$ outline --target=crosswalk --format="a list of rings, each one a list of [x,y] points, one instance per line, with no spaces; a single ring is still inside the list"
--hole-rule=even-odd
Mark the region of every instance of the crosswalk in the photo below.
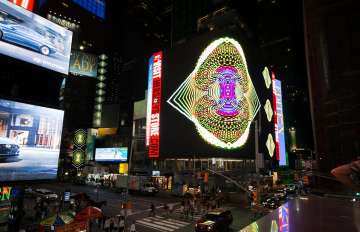
[[[193,219],[195,221],[199,220],[203,215],[200,213],[199,212],[195,212],[193,217],[189,214],[188,218],[191,219]],[[174,213],[181,217],[184,217],[184,213],[182,212],[180,208],[176,208],[174,211]]]
[[[169,232],[176,231],[180,229],[189,225],[190,225],[190,222],[187,222],[169,218],[167,218],[160,216],[155,216],[153,217],[147,217],[136,221],[136,224],[145,227],[155,230],[163,232]]]

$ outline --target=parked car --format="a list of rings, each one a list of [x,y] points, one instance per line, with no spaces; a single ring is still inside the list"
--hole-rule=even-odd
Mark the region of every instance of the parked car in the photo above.
[[[269,197],[271,198],[268,198],[262,202],[262,206],[269,209],[275,209],[279,207],[280,205],[280,201],[278,200],[274,197]]]
[[[296,192],[296,185],[292,184],[287,184],[289,185],[286,185],[285,189],[287,193],[288,193],[292,194]]]
[[[213,232],[228,231],[230,226],[232,223],[233,219],[232,214],[230,210],[220,209],[216,209],[214,210],[209,212],[203,217],[195,224],[195,231],[198,232]]]
[[[278,198],[280,200],[285,200],[287,195],[287,194],[286,190],[280,189],[282,190],[276,190],[278,191],[274,192],[274,196]]]
[[[0,40],[6,41],[38,52],[46,56],[57,52],[57,49],[52,41],[56,40],[56,36],[52,34],[44,28],[34,25],[30,25],[25,22],[21,19],[17,17],[11,15],[4,11],[0,11]]]
[[[0,137],[0,161],[3,160],[5,160],[12,157],[18,157],[20,152],[20,147],[17,142],[13,140],[6,137]]]
[[[36,196],[43,198],[41,199],[52,200],[56,200],[58,199],[58,195],[55,193],[49,190],[45,189],[37,189],[33,191]]]

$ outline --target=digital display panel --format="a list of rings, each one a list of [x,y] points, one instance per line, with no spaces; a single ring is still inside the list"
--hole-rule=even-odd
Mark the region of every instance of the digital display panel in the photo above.
[[[82,52],[77,51],[73,51],[71,52],[70,63],[70,72],[74,74],[79,75],[91,77],[97,77],[97,65],[98,61],[97,60],[97,56],[90,54]]]
[[[245,39],[236,33],[226,33],[218,32],[197,37],[188,42],[163,52],[162,63],[161,99],[160,132],[160,157],[164,158],[187,157],[191,158],[212,157],[237,158],[244,157],[248,158],[255,157],[255,129],[254,124],[262,103],[263,98],[261,94],[266,87],[263,83],[262,69],[254,57],[254,53],[249,47]]]
[[[114,162],[118,161],[119,162],[123,162],[127,161],[128,155],[128,148],[126,147],[121,147],[117,148],[96,148],[95,153],[95,159],[96,161],[105,162]]]
[[[161,93],[162,71],[162,52],[158,52],[153,55],[150,60],[149,65],[149,79],[148,98],[147,115],[149,116],[147,119],[147,132],[146,143],[149,147],[148,152],[149,150],[149,158],[159,158],[160,152],[159,154],[160,144],[160,121],[161,99]]]
[[[9,1],[28,10],[31,11],[33,10],[34,4],[34,0],[7,0]]]
[[[105,13],[106,5],[105,0],[73,0],[73,2],[74,2],[83,8],[87,10],[98,17],[102,18],[103,20],[105,17]]]
[[[68,74],[72,39],[72,32],[64,28],[18,6],[10,2],[1,0],[0,3],[0,53],[30,63],[55,71],[65,74]]]
[[[58,163],[60,148],[64,112],[60,110],[54,109],[7,100],[0,99],[0,181],[14,181],[23,180],[46,179],[55,179],[57,175]]]
[[[272,76],[273,86],[273,91],[275,115],[275,139],[276,157],[278,161],[279,159],[279,166],[283,166],[287,165],[287,159],[285,141],[284,123],[283,116],[283,105],[282,100],[281,81],[275,79],[275,76],[273,72]]]

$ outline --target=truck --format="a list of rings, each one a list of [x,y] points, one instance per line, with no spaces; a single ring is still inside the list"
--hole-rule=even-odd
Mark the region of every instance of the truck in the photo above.
[[[154,184],[151,180],[150,177],[144,176],[134,176],[132,175],[128,176],[117,176],[117,178],[115,184],[116,188],[122,189],[126,189],[128,185],[129,191],[131,193],[140,193],[146,195],[154,195],[159,192],[158,191]]]

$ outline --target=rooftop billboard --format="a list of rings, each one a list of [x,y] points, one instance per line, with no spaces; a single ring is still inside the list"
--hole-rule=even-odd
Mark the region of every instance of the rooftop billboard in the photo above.
[[[28,11],[23,8],[4,0],[0,0],[0,53],[11,57],[37,65],[45,68],[65,74],[68,74],[72,39],[72,32],[33,13]]]

